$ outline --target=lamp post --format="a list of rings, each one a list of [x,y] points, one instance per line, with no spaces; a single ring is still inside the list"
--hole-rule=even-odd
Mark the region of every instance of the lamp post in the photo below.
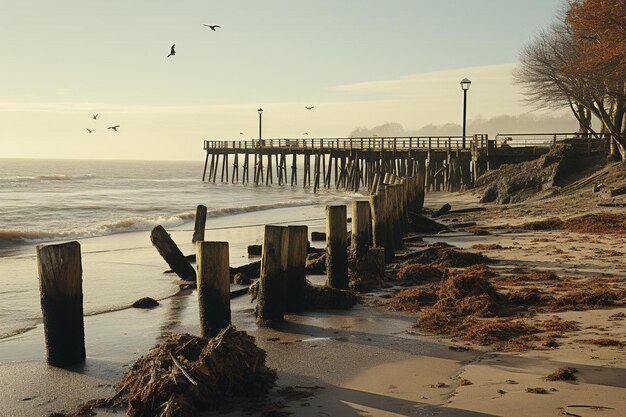
[[[466,137],[466,119],[467,97],[467,92],[470,88],[471,82],[469,79],[465,78],[460,82],[464,95],[463,110],[463,118],[462,147],[465,148],[466,144],[465,135]]]
[[[263,109],[261,108],[260,108],[257,110],[259,115],[259,147],[261,146],[262,134],[262,117]]]

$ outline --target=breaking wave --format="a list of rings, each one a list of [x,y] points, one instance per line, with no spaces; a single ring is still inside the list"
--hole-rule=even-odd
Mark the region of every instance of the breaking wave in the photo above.
[[[169,216],[134,217],[86,228],[62,231],[13,230],[0,230],[0,248],[5,248],[17,245],[55,240],[72,239],[94,237],[129,232],[150,230],[158,225],[165,227],[175,227],[193,221],[195,217],[195,211],[188,211]],[[316,203],[312,200],[302,200],[295,202],[287,202],[263,205],[255,205],[240,207],[233,207],[209,210],[206,216],[212,218],[245,213],[281,208],[307,206]]]
[[[15,176],[0,178],[0,182],[18,183],[29,182],[57,181],[69,181],[88,180],[96,178],[96,176],[92,174],[79,174],[75,175],[67,174],[51,174],[47,175],[27,176]]]

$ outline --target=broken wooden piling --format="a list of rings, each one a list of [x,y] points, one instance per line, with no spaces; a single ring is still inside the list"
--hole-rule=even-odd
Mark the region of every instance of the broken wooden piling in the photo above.
[[[289,241],[289,232],[287,227],[267,225],[265,227],[259,289],[257,302],[256,313],[257,323],[262,326],[272,326],[283,321],[284,317],[286,301],[286,276]]]
[[[230,294],[229,249],[228,242],[212,242],[200,241],[196,243],[197,275],[197,285],[201,333],[202,337],[215,337],[220,331],[231,323]]]
[[[41,306],[43,318],[47,357],[47,363],[52,366],[62,367],[82,363],[86,357],[83,312],[82,274],[81,251],[80,244],[75,241],[66,243],[53,245],[37,245],[37,258]]]
[[[332,288],[344,289],[348,289],[349,280],[348,275],[347,233],[347,210],[345,205],[339,205],[335,206],[326,206],[326,235],[327,233],[326,245],[327,259],[326,257],[328,286]]]
[[[198,205],[197,207],[195,219],[194,232],[192,239],[192,243],[204,240],[207,211],[206,206],[202,205]]]
[[[369,249],[370,241],[371,217],[370,201],[354,201],[352,204],[352,222],[351,245],[351,251],[358,260],[367,253]]]
[[[308,249],[308,226],[288,226],[288,255],[286,275],[286,312],[299,312],[304,308],[306,287],[307,286],[305,269]]]
[[[171,237],[163,227],[159,225],[152,230],[150,237],[152,243],[160,254],[170,267],[181,279],[189,281],[196,281],[196,274],[194,269],[185,257]]]

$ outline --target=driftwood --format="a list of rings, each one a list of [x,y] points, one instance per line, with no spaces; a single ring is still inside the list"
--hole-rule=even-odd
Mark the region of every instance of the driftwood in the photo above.
[[[601,191],[600,194],[603,198],[612,198],[621,195],[626,194],[626,185],[623,185],[616,188],[606,188]]]
[[[445,203],[445,204],[433,213],[432,216],[434,218],[444,215],[451,211],[451,206],[449,203]]]
[[[409,213],[408,231],[415,233],[424,233],[437,232],[448,229],[448,227],[442,224],[428,218],[424,216],[413,213]]]
[[[596,206],[601,207],[626,207],[626,203],[600,203]]]
[[[230,267],[230,279],[232,283],[234,276],[238,273],[245,273],[248,277],[252,278],[256,278],[260,276],[261,261],[257,261],[237,267]]]
[[[196,274],[188,259],[184,256],[176,244],[167,232],[162,226],[157,226],[152,231],[150,237],[152,243],[160,254],[170,267],[181,279],[189,281],[196,281]]]

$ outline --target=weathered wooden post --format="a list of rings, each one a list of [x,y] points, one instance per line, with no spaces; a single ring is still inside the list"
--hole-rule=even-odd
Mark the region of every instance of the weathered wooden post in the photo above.
[[[370,204],[372,220],[372,228],[373,246],[375,247],[384,248],[386,241],[386,222],[385,217],[386,201],[385,203],[386,194],[384,190],[385,185],[381,185],[376,194],[370,196]]]
[[[41,305],[42,309],[47,356],[47,363],[52,366],[63,367],[83,362],[86,358],[84,334],[82,280],[81,248],[78,242],[75,241],[56,245],[37,245],[37,256]]]
[[[302,310],[305,302],[306,280],[306,274],[305,269],[307,256],[308,242],[308,226],[288,226],[288,255],[286,276],[287,282],[286,308],[286,312],[297,312]]]
[[[289,233],[287,227],[266,225],[264,236],[259,289],[256,311],[257,323],[262,326],[270,326],[284,321],[284,316],[286,301],[286,276],[289,241]]]
[[[177,275],[183,280],[196,281],[196,274],[194,269],[182,253],[176,244],[164,228],[159,225],[152,230],[150,237],[152,243],[156,248],[159,253]]]
[[[326,232],[327,236],[326,255],[327,274],[328,280],[327,285],[332,288],[344,289],[348,289],[349,280],[348,275],[347,235],[347,211],[346,206],[342,205],[336,206],[326,206]]]
[[[197,279],[201,333],[203,337],[214,337],[224,328],[231,324],[230,291],[229,252],[228,242],[212,242],[198,241],[196,245]]]
[[[198,242],[204,240],[207,211],[206,206],[202,205],[198,205],[195,218],[194,235],[193,233],[192,243]]]
[[[352,224],[351,245],[351,249],[356,259],[359,259],[365,255],[369,251],[371,219],[371,210],[369,201],[354,201],[352,205]]]

